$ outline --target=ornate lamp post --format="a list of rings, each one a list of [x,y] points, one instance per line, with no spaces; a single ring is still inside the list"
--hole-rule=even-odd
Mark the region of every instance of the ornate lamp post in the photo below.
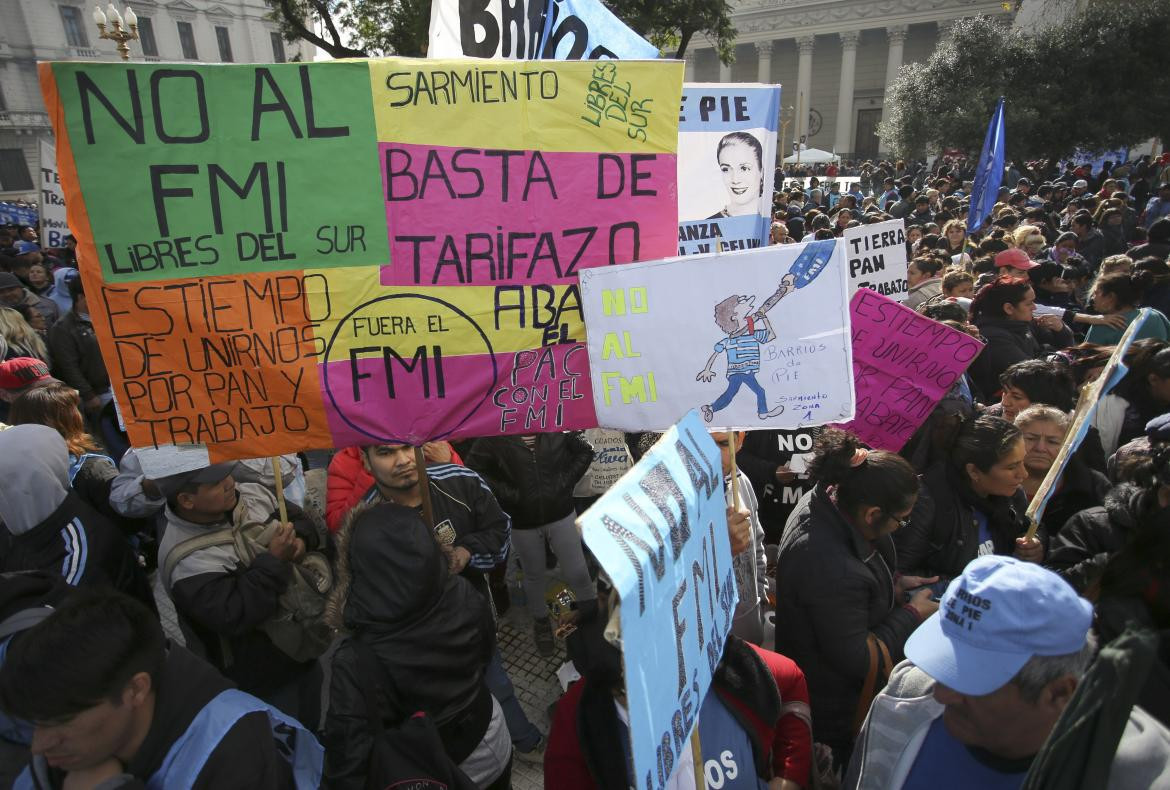
[[[95,6],[93,18],[100,32],[99,38],[116,41],[117,49],[123,61],[129,60],[130,50],[126,42],[133,40],[138,40],[137,17],[130,7],[126,5],[125,18],[119,13],[114,4],[110,3],[104,13],[100,6]],[[112,30],[107,31],[107,25],[112,26]]]
[[[780,142],[780,164],[783,169],[784,165],[784,160],[786,157],[787,149],[786,145],[787,141],[787,129],[795,117],[796,112],[794,107],[790,105],[781,109],[779,121],[781,129]]]

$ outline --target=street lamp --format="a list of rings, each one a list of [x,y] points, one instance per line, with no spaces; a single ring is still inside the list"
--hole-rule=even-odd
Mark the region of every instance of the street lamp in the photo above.
[[[130,7],[126,5],[125,18],[119,13],[114,4],[110,3],[104,13],[99,4],[95,6],[93,18],[99,30],[99,38],[115,41],[117,49],[123,61],[128,61],[130,50],[126,42],[133,40],[138,40],[137,21],[136,15]],[[107,32],[107,25],[112,26],[112,30]]]
[[[786,132],[788,127],[795,117],[796,111],[794,107],[790,105],[781,109],[779,121],[781,129],[780,142],[780,164],[783,169],[786,150],[786,144],[787,137]]]

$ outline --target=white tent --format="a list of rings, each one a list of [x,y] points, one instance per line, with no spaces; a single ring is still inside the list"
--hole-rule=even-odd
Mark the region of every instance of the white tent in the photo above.
[[[806,148],[800,152],[799,162],[804,163],[814,164],[840,161],[840,157],[833,153],[818,149],[812,148]],[[785,164],[797,163],[797,158],[795,154],[784,159]]]

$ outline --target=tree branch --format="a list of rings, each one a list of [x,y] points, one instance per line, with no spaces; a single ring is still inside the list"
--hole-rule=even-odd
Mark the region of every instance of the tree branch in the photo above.
[[[328,42],[308,28],[295,12],[292,6],[292,0],[276,0],[282,17],[287,25],[295,32],[298,37],[324,50],[335,58],[348,57],[366,57],[366,51],[353,49],[340,43],[339,38],[332,42]],[[335,36],[337,32],[327,11],[322,17]]]
[[[337,47],[347,50],[351,49],[345,45],[339,32],[336,27],[329,9],[324,0],[311,0]],[[366,54],[363,50],[362,57]]]

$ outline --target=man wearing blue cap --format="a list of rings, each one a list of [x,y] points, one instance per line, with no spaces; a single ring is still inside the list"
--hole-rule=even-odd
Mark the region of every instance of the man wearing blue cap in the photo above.
[[[1037,565],[1002,556],[984,556],[973,561],[949,584],[938,609],[905,642],[906,661],[895,667],[885,690],[875,699],[858,741],[844,787],[904,790],[945,787],[949,790],[1019,788],[1091,661],[1095,647],[1089,634],[1093,613],[1092,606],[1057,575]],[[1135,707],[1119,744],[1110,774],[1109,788],[1170,787],[1170,733],[1141,708]]]

